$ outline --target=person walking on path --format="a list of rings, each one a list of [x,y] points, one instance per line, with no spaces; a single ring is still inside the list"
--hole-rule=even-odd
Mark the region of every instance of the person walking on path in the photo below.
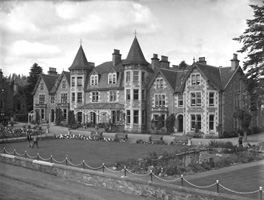
[[[33,143],[32,147],[33,149],[36,143],[36,145],[37,149],[38,147],[38,136],[36,134],[33,139]]]
[[[27,134],[28,147],[31,147],[31,142],[32,140],[31,135],[28,131]]]

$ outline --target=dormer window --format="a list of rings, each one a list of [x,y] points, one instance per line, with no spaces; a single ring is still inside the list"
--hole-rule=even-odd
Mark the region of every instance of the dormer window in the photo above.
[[[191,77],[191,84],[194,85],[200,85],[201,81],[201,75],[199,74],[192,74]]]
[[[117,74],[115,73],[109,73],[108,76],[108,84],[115,84],[117,81]]]
[[[163,88],[164,84],[164,82],[163,78],[157,78],[156,81],[156,88]]]
[[[90,84],[93,85],[98,85],[98,75],[91,75],[91,79]]]

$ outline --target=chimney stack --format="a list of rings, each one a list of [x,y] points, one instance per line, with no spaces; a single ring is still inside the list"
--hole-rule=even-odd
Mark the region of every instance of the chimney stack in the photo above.
[[[150,59],[152,60],[151,65],[153,70],[157,70],[159,67],[159,59],[157,54],[153,54],[153,58]]]
[[[49,67],[48,75],[50,75],[57,76],[58,75],[56,71],[56,68]]]
[[[170,62],[168,61],[168,57],[166,56],[161,56],[160,67],[160,68],[164,68],[169,69]]]
[[[234,70],[239,66],[239,60],[237,58],[237,54],[234,53],[233,55],[233,59],[231,59],[231,69]]]
[[[3,86],[2,85],[2,81],[3,73],[1,68],[0,70],[0,84],[1,88],[0,88],[1,90]],[[0,90],[0,92],[1,92],[1,91]]]
[[[206,63],[205,57],[199,57],[199,61],[196,63],[205,64],[206,66],[207,61]]]
[[[119,50],[115,49],[114,48],[114,53],[112,55],[113,66],[115,66],[121,62],[121,55]]]

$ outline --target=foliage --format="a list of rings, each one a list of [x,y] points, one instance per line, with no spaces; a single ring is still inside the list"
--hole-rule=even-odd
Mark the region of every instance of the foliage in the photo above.
[[[246,61],[244,61],[244,69],[248,78],[247,82],[248,90],[251,96],[251,110],[257,110],[257,100],[259,96],[264,91],[257,91],[261,88],[258,87],[259,83],[259,79],[264,73],[264,47],[263,49],[264,43],[264,6],[262,2],[262,5],[249,5],[253,10],[254,14],[254,18],[247,21],[247,27],[243,34],[238,37],[233,39],[243,44],[243,47],[237,52],[243,53],[247,53]]]
[[[179,65],[179,69],[184,69],[188,67],[188,66],[184,60],[182,61],[181,61]]]
[[[77,127],[77,123],[75,118],[74,111],[69,111],[68,114],[68,126],[69,128],[73,128]]]
[[[233,115],[235,119],[236,118],[240,121],[242,128],[244,132],[245,142],[247,139],[247,132],[249,128],[252,118],[252,115],[247,111],[243,109],[237,109]]]
[[[166,123],[167,133],[169,133],[169,134],[173,132],[174,130],[175,119],[175,115],[173,114],[172,114],[166,119]]]
[[[40,122],[40,114],[38,108],[35,112],[36,116],[35,120],[38,125]]]
[[[34,63],[30,70],[29,76],[27,78],[27,83],[28,83],[25,89],[25,92],[27,104],[27,110],[32,110],[33,108],[33,98],[32,94],[36,85],[39,76],[42,72],[42,68],[36,63]]]
[[[57,108],[56,109],[56,117],[55,124],[59,126],[60,125],[62,120],[63,120],[63,114],[61,109]]]

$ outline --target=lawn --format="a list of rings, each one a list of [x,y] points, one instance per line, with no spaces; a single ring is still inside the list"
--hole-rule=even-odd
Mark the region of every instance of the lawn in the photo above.
[[[131,158],[137,159],[142,158],[147,155],[151,152],[155,152],[159,155],[166,151],[170,153],[176,152],[180,152],[186,146],[166,145],[157,145],[141,144],[125,143],[113,142],[91,141],[80,140],[70,139],[55,139],[51,140],[43,140],[39,141],[39,149],[35,148],[33,149],[28,146],[27,142],[8,143],[4,144],[0,144],[0,152],[4,147],[9,152],[13,152],[14,148],[19,154],[23,154],[26,150],[30,156],[35,156],[38,152],[42,158],[50,158],[51,154],[54,159],[60,161],[64,160],[67,154],[69,160],[75,164],[80,164],[84,159],[86,163],[91,166],[96,167],[100,166],[103,162],[107,166],[115,165],[116,162],[125,161]]]

